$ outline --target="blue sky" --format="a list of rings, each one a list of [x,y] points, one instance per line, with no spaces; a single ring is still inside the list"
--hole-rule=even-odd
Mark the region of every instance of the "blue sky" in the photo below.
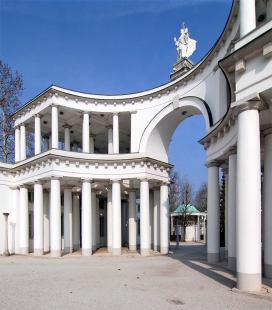
[[[0,14],[1,14],[0,56],[3,62],[9,64],[13,70],[18,70],[23,76],[25,90],[21,98],[22,105],[52,84],[84,92],[106,94],[121,94],[145,90],[168,82],[173,63],[176,61],[176,50],[173,39],[178,36],[183,21],[189,29],[190,36],[197,41],[197,49],[190,58],[195,64],[206,54],[216,41],[224,28],[232,4],[232,0],[181,0],[177,1],[155,0],[129,0],[123,1],[109,0],[71,1],[49,0],[45,1],[35,0],[6,1],[1,0]],[[169,153],[170,161],[183,176],[187,176],[197,189],[202,181],[207,181],[207,171],[205,165],[205,150],[196,142],[205,135],[205,128],[202,116],[195,116],[180,124],[173,136]]]

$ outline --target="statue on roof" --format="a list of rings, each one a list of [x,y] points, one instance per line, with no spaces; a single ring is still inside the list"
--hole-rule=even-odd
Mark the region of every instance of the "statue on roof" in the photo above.
[[[188,28],[185,28],[185,24],[183,21],[182,25],[182,29],[180,31],[180,36],[178,40],[177,40],[175,36],[174,40],[178,54],[178,60],[179,60],[185,57],[187,58],[193,54],[193,53],[196,49],[196,41],[190,38],[189,39],[189,35]]]

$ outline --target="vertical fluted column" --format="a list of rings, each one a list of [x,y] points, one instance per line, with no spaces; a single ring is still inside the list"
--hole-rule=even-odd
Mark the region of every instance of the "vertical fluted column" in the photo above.
[[[117,113],[113,113],[113,154],[119,154],[119,114]]]
[[[160,251],[160,189],[159,187],[155,187],[154,190],[154,206],[153,215],[154,233],[154,251]]]
[[[60,190],[60,182],[59,178],[55,177],[54,176],[51,180],[50,199],[50,247],[51,257],[60,257],[61,255],[61,211]]]
[[[20,187],[20,254],[28,254],[29,252],[29,217],[28,198],[28,190],[26,186],[22,185]]]
[[[236,174],[237,170],[237,152],[236,147],[231,147],[228,153],[229,157],[229,164],[228,187],[228,265],[230,269],[236,270],[236,182],[237,178]]]
[[[36,256],[40,256],[44,254],[44,220],[43,199],[43,186],[41,182],[39,181],[35,181],[34,186],[34,255]]]
[[[115,255],[121,255],[121,189],[120,180],[116,179],[112,180],[112,212],[113,226],[112,247],[112,254]]]
[[[153,219],[154,213],[154,194],[153,190],[150,190],[149,193],[149,207],[150,229],[150,247],[153,251],[154,247],[154,217]]]
[[[240,37],[242,37],[248,33],[255,28],[256,28],[256,15],[255,4],[255,0],[240,0],[239,5],[240,26]]]
[[[22,160],[26,159],[26,128],[24,123],[22,123],[20,127],[20,134],[21,132],[20,141],[20,150],[21,148],[20,156],[20,160]]]
[[[35,155],[41,153],[41,119],[39,114],[36,114],[35,117]]]
[[[21,161],[20,160],[20,129],[17,125],[15,128],[15,162]]]
[[[169,224],[169,209],[168,188],[168,183],[163,183],[160,187],[160,252],[163,254],[168,254],[169,250],[169,235],[170,231]]]
[[[51,148],[54,149],[58,149],[58,107],[54,105],[52,105],[52,115],[51,132],[51,140],[52,140],[51,144]]]
[[[261,291],[261,192],[260,159],[260,146],[259,109],[262,102],[254,101],[250,101],[236,107],[235,112],[238,116],[237,160],[237,181],[236,204],[236,224],[237,242],[236,246],[237,252],[237,288],[241,290],[250,291]]]
[[[214,161],[206,163],[208,170],[208,183],[207,212],[209,216],[207,223],[207,259],[209,263],[214,263],[219,262],[220,258],[220,195],[219,174],[219,170],[220,162]]]
[[[73,186],[68,186],[64,187],[64,252],[67,253],[72,253],[73,249],[73,238],[72,234],[73,230],[72,223],[72,190]]]
[[[140,235],[140,241],[141,255],[146,256],[150,255],[150,219],[149,198],[149,184],[148,179],[141,179],[140,182]]]
[[[82,134],[82,152],[87,153],[89,153],[89,133],[90,135],[89,128],[89,113],[85,111],[84,113],[83,111],[83,117]]]
[[[113,127],[114,126],[110,125],[106,127],[108,130],[108,154],[113,154]]]
[[[73,211],[72,217],[73,221],[73,226],[72,224],[73,230],[73,250],[76,251],[80,249],[80,200],[79,193],[75,192],[74,194],[73,192],[73,207],[72,205]]]
[[[92,134],[90,134],[89,137],[89,152],[90,154],[94,154],[94,139],[96,135]]]
[[[97,190],[93,189],[91,191],[91,198],[92,204],[91,204],[92,222],[92,248],[93,252],[97,250],[97,239],[96,234],[97,236],[97,230],[96,226],[97,222],[97,214],[96,197],[96,191]]]
[[[64,149],[65,151],[69,151],[71,150],[70,143],[70,129],[72,127],[66,124],[64,126],[63,124],[64,132]]]
[[[264,251],[264,276],[267,278],[272,278],[272,227],[271,223],[272,215],[272,126],[268,129],[264,130],[263,135],[265,140],[264,145],[264,164],[263,187],[263,201],[264,223],[264,245],[263,243]]]
[[[82,183],[82,212],[81,216],[82,224],[82,255],[84,256],[88,256],[92,255],[92,236],[93,232],[92,227],[92,219],[93,215],[92,212],[93,204],[91,188],[91,180],[83,180]]]
[[[107,187],[107,225],[107,250],[110,254],[112,251],[112,243],[113,233],[113,229],[112,208],[112,187],[113,186],[109,185]]]
[[[129,213],[128,211],[129,217],[128,215],[129,221],[128,219],[129,223],[129,250],[135,251],[137,248],[137,230],[136,223],[137,225],[136,218],[136,194],[135,190],[131,189],[129,191]]]
[[[50,231],[50,226],[49,217],[50,219],[49,212],[49,193],[47,190],[43,190],[43,201],[44,225],[44,252],[48,252],[49,251]],[[34,198],[35,200],[35,197]]]

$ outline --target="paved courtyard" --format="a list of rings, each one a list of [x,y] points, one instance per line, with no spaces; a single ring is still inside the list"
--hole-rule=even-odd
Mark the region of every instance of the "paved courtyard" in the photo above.
[[[202,244],[187,243],[176,250],[172,244],[170,254],[166,256],[153,254],[149,257],[142,257],[137,253],[128,253],[119,257],[112,257],[101,252],[89,258],[83,257],[76,253],[58,258],[23,256],[0,257],[0,309],[272,309],[272,294],[264,288],[262,293],[258,294],[244,293],[232,289],[236,284],[236,278],[226,267],[224,260],[218,265],[208,265],[205,259],[206,247]],[[270,283],[266,282],[268,290]]]

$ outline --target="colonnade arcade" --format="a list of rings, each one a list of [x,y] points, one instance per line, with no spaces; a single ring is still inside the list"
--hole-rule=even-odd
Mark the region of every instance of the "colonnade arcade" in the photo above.
[[[151,250],[159,251],[164,254],[168,253],[169,245],[169,216],[168,193],[168,184],[160,181],[143,178],[139,180],[129,180],[113,179],[108,181],[87,179],[68,181],[64,178],[58,177],[52,177],[48,179],[42,179],[16,187],[11,188],[14,196],[18,195],[20,236],[19,241],[21,254],[28,254],[30,238],[32,233],[34,256],[40,256],[49,251],[52,257],[60,257],[63,248],[64,253],[71,253],[82,248],[82,256],[91,256],[100,246],[101,228],[106,233],[105,238],[107,251],[115,255],[120,255],[122,245],[127,244],[129,250],[137,251],[137,235],[139,231],[139,227],[137,227],[136,198],[140,197],[140,253],[145,256],[149,255]],[[33,207],[33,219],[30,215],[29,193],[34,192]],[[106,210],[103,224],[100,220],[101,208]],[[31,234],[32,224],[33,220],[33,231]],[[106,225],[104,229],[99,225]],[[62,232],[64,241],[62,245]]]

